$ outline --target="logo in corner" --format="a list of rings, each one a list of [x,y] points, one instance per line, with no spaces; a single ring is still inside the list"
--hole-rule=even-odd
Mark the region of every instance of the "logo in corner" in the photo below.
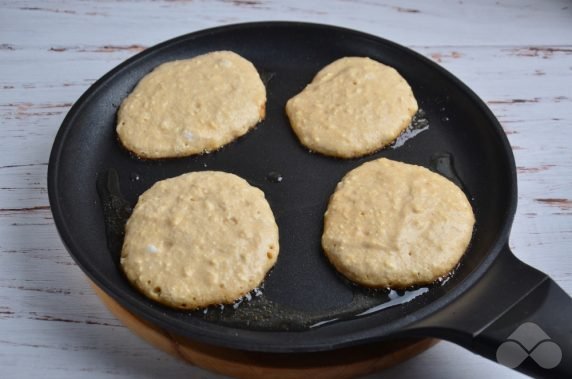
[[[507,339],[507,340],[498,347],[496,354],[497,362],[510,368],[516,368],[522,364],[528,356],[533,360],[541,367],[545,369],[551,369],[557,366],[561,362],[562,356],[562,352],[559,346],[554,342],[550,338],[537,324],[530,322],[526,322],[519,326]]]

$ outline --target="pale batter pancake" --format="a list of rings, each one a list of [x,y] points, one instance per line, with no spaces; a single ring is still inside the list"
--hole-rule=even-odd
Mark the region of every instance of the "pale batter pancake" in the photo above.
[[[411,121],[418,108],[416,100],[408,84],[395,69],[368,58],[360,57],[347,57],[335,61],[321,70],[304,90],[287,102],[286,111],[293,129],[301,142],[311,150],[335,157],[349,158],[361,156],[376,151],[395,140]]]
[[[123,145],[138,156],[145,158],[162,158],[186,156],[215,150],[241,136],[263,119],[265,115],[266,90],[255,67],[248,61],[235,53],[228,51],[220,51],[206,54],[190,59],[175,61],[162,64],[141,80],[133,91],[123,102],[118,113],[117,133]]]
[[[449,273],[455,268],[470,242],[475,221],[471,205],[462,190],[449,180],[425,168],[381,158],[364,164],[349,172],[338,185],[330,200],[324,219],[324,231],[321,242],[325,253],[333,265],[350,280],[369,287],[382,287],[403,288],[413,285],[428,284]]]
[[[257,287],[277,260],[279,250],[278,229],[271,209],[262,191],[249,185],[245,180],[233,174],[212,171],[190,173],[158,182],[141,195],[133,212],[126,225],[125,238],[121,255],[121,264],[128,280],[148,297],[171,307],[191,309],[215,304],[230,303]]]

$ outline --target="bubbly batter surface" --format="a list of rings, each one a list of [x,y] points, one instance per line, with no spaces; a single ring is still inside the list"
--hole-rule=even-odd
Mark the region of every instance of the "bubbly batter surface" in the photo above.
[[[127,149],[144,158],[162,158],[186,156],[215,150],[241,136],[263,119],[265,115],[266,90],[255,67],[249,61],[230,51],[219,51],[206,54],[190,59],[174,61],[162,64],[142,79],[133,91],[123,102],[118,113],[117,132],[121,142]]]
[[[452,271],[466,250],[471,239],[475,218],[470,204],[463,191],[450,181],[442,176],[422,167],[381,158],[364,164],[349,172],[338,185],[330,200],[324,219],[324,232],[322,238],[322,245],[326,255],[337,270],[351,280],[368,287],[386,287],[399,288],[430,283]]]
[[[311,150],[335,157],[349,158],[361,156],[376,151],[395,140],[411,121],[418,108],[417,102],[409,85],[395,69],[365,57],[347,57],[335,61],[322,69],[305,89],[287,102],[286,111],[293,129],[301,142]]]
[[[149,298],[173,307],[191,309],[215,304],[230,303],[258,286],[275,263],[279,252],[278,229],[271,209],[262,191],[248,184],[244,179],[232,174],[214,171],[204,171],[191,173],[158,182],[141,195],[133,212],[127,223],[124,243],[121,256],[121,265],[130,282]]]

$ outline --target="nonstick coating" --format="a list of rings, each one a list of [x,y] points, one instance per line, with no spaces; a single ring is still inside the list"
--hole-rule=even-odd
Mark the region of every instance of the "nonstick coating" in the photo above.
[[[226,26],[182,36],[146,50],[117,67],[93,85],[77,102],[66,117],[56,138],[50,159],[48,179],[50,200],[55,222],[65,245],[76,262],[96,284],[134,314],[172,332],[221,346],[250,350],[285,352],[326,350],[395,335],[421,318],[441,309],[481,276],[506,241],[516,206],[516,183],[513,156],[499,123],[476,95],[444,69],[413,51],[378,37],[336,27],[302,23],[270,22]],[[368,315],[300,331],[258,330],[247,326],[233,327],[191,316],[186,312],[169,309],[146,299],[130,286],[120,271],[117,257],[108,250],[102,206],[96,190],[96,177],[111,168],[118,171],[122,193],[131,204],[156,181],[199,170],[221,170],[237,174],[263,190],[275,214],[280,231],[280,252],[278,263],[265,283],[264,296],[272,301],[303,312],[328,311],[335,319],[336,311],[352,300],[352,289],[327,262],[321,250],[322,219],[329,197],[344,174],[364,162],[381,157],[429,167],[431,158],[440,153],[451,153],[458,177],[476,212],[476,231],[470,247],[453,277],[443,285],[430,287],[428,291],[408,302]],[[232,50],[252,61],[267,82],[267,117],[257,128],[238,140],[214,153],[186,158],[156,161],[139,160],[120,146],[115,133],[116,111],[121,102],[143,76],[163,62],[191,57],[216,50]],[[385,149],[361,159],[342,160],[311,153],[300,144],[291,130],[284,109],[286,101],[301,90],[323,66],[343,56],[367,56],[396,68],[409,83],[430,124],[429,129],[410,139],[401,147]],[[279,184],[267,179],[270,172],[280,173],[284,179]]]

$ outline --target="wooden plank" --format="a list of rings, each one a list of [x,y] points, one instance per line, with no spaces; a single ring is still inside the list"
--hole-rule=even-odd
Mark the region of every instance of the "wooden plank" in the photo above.
[[[332,24],[361,30],[410,45],[523,45],[570,44],[572,31],[569,25],[572,9],[566,0],[541,1],[527,0],[489,0],[474,2],[458,0],[416,1],[335,0],[325,3],[319,0],[291,1],[270,0],[226,1],[171,1],[71,2],[52,0],[38,2],[17,0],[4,2],[0,25],[0,33],[9,44],[33,46],[52,46],[58,48],[75,48],[82,45],[100,48],[111,46],[122,48],[133,45],[155,43],[177,35],[222,24],[266,20],[292,20]],[[18,19],[18,24],[9,21]]]

